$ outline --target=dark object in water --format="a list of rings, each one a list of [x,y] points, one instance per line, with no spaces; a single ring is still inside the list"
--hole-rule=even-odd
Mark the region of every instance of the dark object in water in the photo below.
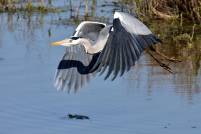
[[[198,128],[196,126],[192,126],[192,128]]]
[[[68,114],[68,118],[71,119],[79,119],[81,120],[88,119],[88,120],[91,119],[87,116],[74,114],[75,115],[71,114]]]

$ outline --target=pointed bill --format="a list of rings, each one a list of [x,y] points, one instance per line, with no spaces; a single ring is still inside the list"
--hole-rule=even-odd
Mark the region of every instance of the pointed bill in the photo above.
[[[58,46],[63,45],[69,42],[70,41],[66,39],[64,40],[63,40],[51,43],[52,46]]]

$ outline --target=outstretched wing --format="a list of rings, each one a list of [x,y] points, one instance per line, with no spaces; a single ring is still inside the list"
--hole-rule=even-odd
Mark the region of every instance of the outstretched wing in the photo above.
[[[151,45],[158,43],[160,40],[154,35],[152,33],[143,23],[136,18],[126,13],[119,12],[115,12],[113,23],[113,27],[110,32],[108,39],[105,46],[100,55],[96,63],[92,69],[98,68],[97,70],[101,72],[101,74],[107,70],[108,70],[105,79],[107,79],[112,73],[113,75],[112,80],[114,80],[119,73],[121,77],[125,73],[123,72],[130,70],[131,66],[135,65],[135,63],[140,57],[145,48]]]
[[[84,44],[77,44],[79,45],[69,46],[71,47],[66,47],[66,51],[63,57],[58,66],[55,77],[55,87],[60,90],[66,90],[70,91],[72,89],[76,91],[77,89],[82,88],[85,84],[89,82],[91,78],[95,75],[96,71],[91,71],[91,69],[95,63],[99,55],[99,53],[93,55],[87,54],[83,45]],[[92,46],[97,39],[99,35],[99,33],[106,25],[106,24],[98,22],[85,21],[81,23],[80,23],[76,29],[74,34],[72,37],[73,41],[79,38],[83,38],[88,39],[91,43]]]
[[[90,70],[93,65],[97,59],[96,60],[97,55],[92,55],[86,54],[86,53],[83,46],[82,45],[79,45],[75,46],[67,47],[64,55],[58,66],[55,77],[55,87],[59,90],[66,90],[70,91],[71,89],[76,91],[77,90],[81,88],[90,81],[90,80],[95,74],[95,72],[90,72]]]

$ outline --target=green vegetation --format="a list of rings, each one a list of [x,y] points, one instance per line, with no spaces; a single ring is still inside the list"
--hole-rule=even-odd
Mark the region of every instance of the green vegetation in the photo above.
[[[201,24],[201,0],[119,0],[122,4],[126,4],[130,11],[131,12],[137,12],[137,13],[142,20],[148,24],[150,23],[150,20],[155,22],[159,19],[162,20],[162,23],[166,23],[165,32],[160,30],[157,31],[162,38],[170,40],[177,44],[185,44],[185,46],[192,43],[196,38],[196,33],[200,33],[201,32],[200,28]],[[152,29],[152,30],[156,30],[158,26],[158,25]]]
[[[137,6],[137,11],[139,11],[145,15],[149,15],[168,20],[169,19],[180,18],[180,17],[191,20],[195,23],[201,23],[201,0],[120,0],[121,3],[127,4],[132,6],[135,2]]]
[[[20,2],[20,0],[0,0],[0,12],[14,12],[12,13],[19,12],[42,12],[40,13],[55,12],[59,10],[50,6],[45,5],[43,1],[44,0],[40,0],[40,4],[35,4],[34,6],[33,2],[29,1],[25,2]],[[51,0],[49,0],[48,3],[51,3]]]

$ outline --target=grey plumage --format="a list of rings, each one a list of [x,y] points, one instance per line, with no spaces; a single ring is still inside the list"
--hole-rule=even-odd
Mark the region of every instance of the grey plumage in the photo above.
[[[113,81],[118,75],[121,76],[126,72],[129,71],[131,67],[135,65],[135,62],[139,59],[145,48],[146,48],[161,41],[143,24],[143,23],[133,16],[126,13],[119,12],[115,12],[114,16],[113,25],[107,25],[103,23],[95,22],[83,22],[78,26],[72,39],[63,43],[62,45],[67,46],[67,50],[58,68],[57,73],[55,80],[56,82],[55,86],[60,89],[76,89],[80,88],[88,81],[98,72],[101,74],[106,73],[105,79],[109,78],[110,76]]]
[[[100,32],[106,25],[105,23],[95,22],[87,21],[85,21],[81,23],[77,28],[74,35],[72,36],[76,37],[85,38],[90,40],[91,41],[96,41],[98,37]]]
[[[76,66],[77,63],[74,63],[74,66],[72,66],[73,62],[76,61],[81,61],[83,65],[83,66],[87,66],[91,61],[92,57],[92,55],[86,54],[84,50],[84,47],[80,45],[76,45],[78,46],[74,46],[67,48],[66,47],[66,51],[59,65],[55,75],[55,85],[58,89],[63,90],[68,90],[72,89],[76,90],[84,86],[90,79],[94,75],[93,73],[89,73],[83,74],[84,73],[79,73]]]
[[[119,73],[120,72],[121,72],[121,76],[123,75],[125,71],[129,71],[131,66],[133,66],[140,56],[144,50],[145,48],[158,42],[158,38],[153,35],[154,34],[144,35],[138,35],[134,32],[129,32],[124,28],[119,19],[114,19],[113,24],[113,32],[111,32],[108,38],[107,42],[98,59],[95,65],[94,64],[94,68],[98,67],[98,71],[104,70],[101,72],[104,72],[108,66],[108,71],[106,76],[105,79],[107,79],[113,72],[113,76],[112,80],[114,80]]]

